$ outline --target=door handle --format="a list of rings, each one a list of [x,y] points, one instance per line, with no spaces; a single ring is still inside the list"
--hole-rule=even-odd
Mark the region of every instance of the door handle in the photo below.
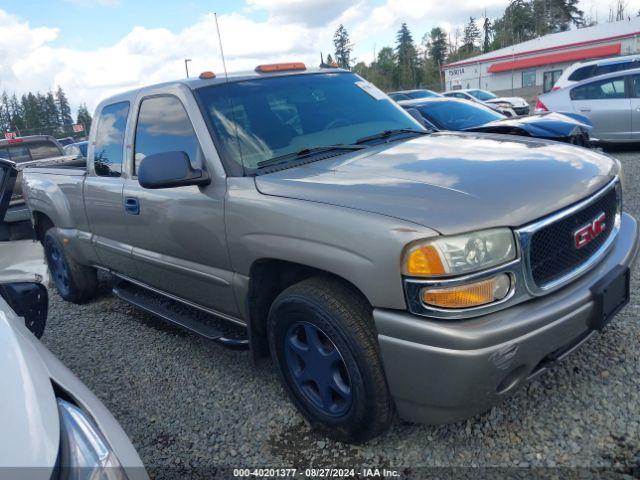
[[[140,209],[139,200],[135,197],[126,197],[124,200],[124,204],[125,212],[132,215],[139,215],[140,211]]]
[[[580,112],[587,113],[591,111],[591,109],[586,108],[584,109],[580,109]]]

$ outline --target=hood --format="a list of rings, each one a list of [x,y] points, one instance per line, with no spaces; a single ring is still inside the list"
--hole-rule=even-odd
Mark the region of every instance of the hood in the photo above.
[[[591,125],[586,124],[575,119],[559,113],[550,113],[543,115],[533,115],[521,117],[516,117],[497,120],[481,125],[466,129],[466,131],[470,131],[494,133],[509,133],[509,130],[515,128],[520,129],[535,137],[548,138],[557,138],[570,136],[577,127],[588,131],[592,129]]]
[[[515,107],[525,107],[529,105],[523,98],[519,97],[498,97],[498,98],[487,100],[486,103],[508,103]]]
[[[0,434],[0,467],[45,467],[34,472],[32,478],[49,478],[57,457],[59,441],[59,419],[56,402],[48,371],[41,358],[35,344],[35,338],[26,328],[22,319],[17,316],[0,296],[0,423],[2,427]]]
[[[406,142],[390,144],[256,177],[256,187],[262,194],[293,198],[336,205],[389,216],[429,227],[443,234],[449,234],[500,226],[518,227],[581,200],[599,190],[619,172],[618,162],[603,154],[569,145],[516,136],[455,132],[444,132],[419,137]]]

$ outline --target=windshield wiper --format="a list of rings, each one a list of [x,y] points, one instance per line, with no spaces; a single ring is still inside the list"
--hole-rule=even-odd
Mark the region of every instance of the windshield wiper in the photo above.
[[[368,142],[373,140],[386,139],[394,136],[399,134],[408,133],[412,133],[422,135],[430,133],[426,130],[420,130],[408,128],[402,128],[398,129],[385,130],[385,131],[358,139],[355,143],[357,145]]]
[[[289,153],[271,158],[260,162],[256,165],[260,168],[277,165],[290,161],[308,157],[316,154],[338,150],[351,151],[356,150],[360,150],[367,147],[359,145],[335,144],[337,145],[310,147],[304,148],[298,151]]]

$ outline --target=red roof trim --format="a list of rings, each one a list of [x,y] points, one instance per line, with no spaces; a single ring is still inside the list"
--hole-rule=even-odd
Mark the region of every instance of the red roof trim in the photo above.
[[[569,44],[521,52],[514,54],[508,54],[491,57],[480,60],[470,60],[446,64],[442,66],[443,70],[447,68],[478,64],[503,59],[524,56],[541,52],[545,52],[564,49],[573,47],[590,45],[609,41],[627,38],[640,35],[640,31],[608,37]]]
[[[489,66],[488,73],[497,73],[507,71],[536,67],[544,65],[575,61],[591,58],[619,55],[621,51],[621,44],[617,43],[612,45],[608,45],[552,54],[543,55],[512,61],[495,63]]]

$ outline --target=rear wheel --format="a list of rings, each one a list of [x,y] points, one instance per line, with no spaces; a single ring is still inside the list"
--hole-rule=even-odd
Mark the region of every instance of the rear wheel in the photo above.
[[[48,265],[52,279],[59,293],[63,299],[75,303],[83,303],[91,299],[96,294],[98,285],[97,278],[97,273],[95,268],[85,266],[80,264],[73,259],[64,248],[61,242],[55,234],[53,229],[49,229],[45,234],[43,240],[43,244]]]
[[[393,405],[386,382],[378,349],[376,336],[372,326],[370,308],[362,298],[347,285],[330,279],[313,278],[299,283],[283,291],[272,304],[269,316],[269,339],[271,352],[284,386],[293,402],[314,428],[334,439],[347,442],[362,442],[376,436],[388,427],[393,416]]]

